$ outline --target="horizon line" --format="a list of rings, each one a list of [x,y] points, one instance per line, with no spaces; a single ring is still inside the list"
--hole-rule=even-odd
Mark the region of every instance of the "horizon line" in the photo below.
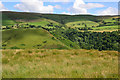
[[[45,13],[33,12],[25,12],[13,11],[0,11],[1,12],[10,12],[23,13],[30,13],[43,14],[49,14],[62,15],[67,15],[74,16],[81,15],[85,15],[98,16],[120,16],[120,15],[102,15],[96,14],[98,15],[94,14],[73,14],[75,15],[71,14],[66,14],[54,13]]]

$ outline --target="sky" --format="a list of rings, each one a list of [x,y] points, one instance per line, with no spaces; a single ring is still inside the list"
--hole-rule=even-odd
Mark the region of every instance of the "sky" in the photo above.
[[[51,0],[53,1],[47,0],[48,1],[40,0],[32,0],[28,1],[30,0],[9,1],[10,0],[6,1],[1,0],[0,3],[0,11],[10,11],[25,12],[29,12],[44,13],[60,14],[76,15],[81,14],[85,14],[100,15],[118,15],[118,4],[117,0],[116,1],[114,0],[115,2],[109,0],[108,2],[108,0],[104,0],[104,2],[101,2],[94,0],[89,1],[85,0],[63,0],[65,1],[61,0]]]

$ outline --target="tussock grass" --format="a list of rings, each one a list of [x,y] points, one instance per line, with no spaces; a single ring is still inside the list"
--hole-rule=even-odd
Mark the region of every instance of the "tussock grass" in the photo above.
[[[12,50],[9,49],[1,51],[3,52],[2,60],[3,66],[3,75],[2,73],[3,78],[117,78],[118,76],[118,52],[116,51],[102,51],[92,50],[76,49],[66,50],[48,49],[26,49]],[[29,51],[32,51],[32,53],[28,54]]]

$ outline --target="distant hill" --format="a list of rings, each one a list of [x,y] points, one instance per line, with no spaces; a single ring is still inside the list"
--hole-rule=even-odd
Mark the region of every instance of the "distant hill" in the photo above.
[[[111,18],[116,17],[118,16],[100,16],[86,15],[71,15],[57,14],[47,14],[35,13],[21,12],[16,12],[4,11],[2,12],[3,18],[3,25],[6,25],[6,23],[13,24],[19,22],[27,22],[36,20],[41,19],[50,19],[60,23],[65,24],[69,22],[82,21],[96,21],[97,22],[101,20]],[[9,20],[11,22],[9,23]]]
[[[21,12],[17,12],[3,11],[2,14],[2,25],[3,39],[2,46],[3,44],[3,49],[33,49],[31,48],[40,49],[78,49],[82,48],[85,49],[89,49],[110,50],[116,50],[118,49],[117,44],[118,46],[117,33],[118,32],[108,33],[114,31],[118,31],[119,19],[120,19],[119,16],[105,16],[85,15],[75,15],[55,14],[47,14],[35,13]],[[114,43],[111,43],[110,42],[111,47],[108,47],[109,44],[105,42],[111,41],[112,42],[112,37],[115,37]],[[108,31],[105,33],[97,33],[100,32],[105,32],[103,31]],[[97,38],[99,37],[95,35],[99,35],[100,40]],[[105,37],[106,35],[104,34],[107,34],[107,37]],[[104,42],[104,39],[105,40],[107,41]],[[107,38],[108,36],[109,38],[109,39]]]

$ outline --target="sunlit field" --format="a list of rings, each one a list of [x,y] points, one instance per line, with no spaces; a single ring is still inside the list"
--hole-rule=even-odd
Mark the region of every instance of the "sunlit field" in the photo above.
[[[3,78],[118,78],[118,52],[116,51],[104,51],[90,50],[78,49],[66,50],[48,49],[29,49],[23,50],[25,49],[21,49],[11,50],[7,49],[2,51],[3,53],[2,58],[3,68],[3,72],[2,74]]]

